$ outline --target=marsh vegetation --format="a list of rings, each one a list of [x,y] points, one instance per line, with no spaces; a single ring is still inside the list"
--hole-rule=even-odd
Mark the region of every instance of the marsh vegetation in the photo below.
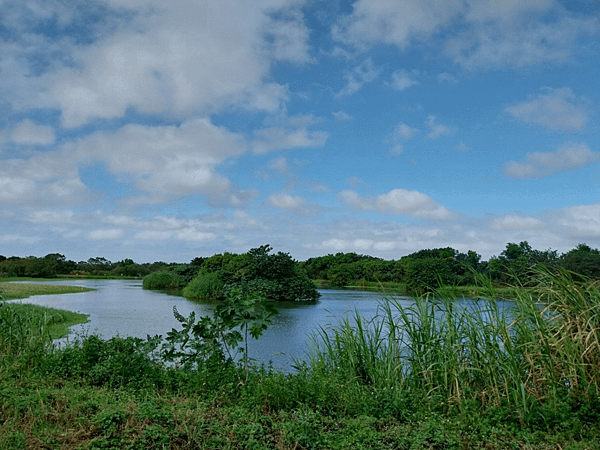
[[[600,292],[596,284],[573,274],[536,271],[532,288],[513,287],[514,308],[510,311],[498,309],[493,284],[479,279],[483,299],[460,306],[453,298],[428,294],[408,305],[382,299],[377,316],[366,320],[357,312],[346,321],[315,330],[311,351],[292,374],[231,359],[223,346],[222,332],[251,330],[254,323],[259,331],[270,325],[258,315],[245,315],[259,299],[236,302],[206,320],[181,316],[180,328],[172,331],[172,342],[166,345],[158,339],[81,337],[62,349],[52,346],[43,326],[31,327],[34,333],[8,339],[5,330],[15,328],[15,314],[2,314],[0,401],[3,425],[0,435],[1,448],[281,448],[505,449],[598,448],[600,443]],[[22,336],[27,345],[13,345]]]

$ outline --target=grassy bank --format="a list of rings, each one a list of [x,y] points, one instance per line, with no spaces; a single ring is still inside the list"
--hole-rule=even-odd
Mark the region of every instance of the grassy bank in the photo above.
[[[318,289],[344,289],[368,291],[381,292],[387,292],[391,293],[395,292],[406,293],[406,287],[405,283],[389,282],[376,282],[360,280],[356,280],[347,285],[342,286],[334,285],[328,280],[318,279],[313,281],[315,285]]]
[[[30,336],[36,339],[43,339],[45,333],[51,339],[56,339],[68,335],[70,326],[88,322],[88,315],[54,308],[35,305],[10,302],[0,302],[0,314],[2,314],[2,323],[11,329],[6,333],[12,333],[11,339],[17,339],[18,336]]]
[[[514,289],[515,309],[509,312],[497,309],[493,287],[481,286],[484,299],[463,309],[451,296],[426,296],[407,307],[391,299],[381,303],[378,316],[366,323],[358,314],[337,325],[315,331],[311,353],[299,365],[298,373],[286,374],[255,366],[241,382],[242,368],[216,356],[213,346],[203,347],[195,364],[165,366],[159,361],[163,350],[156,339],[113,338],[105,341],[91,335],[63,349],[51,348],[41,327],[38,340],[30,339],[26,345],[7,346],[6,324],[1,324],[0,356],[0,448],[13,449],[137,449],[154,448],[177,449],[483,449],[600,449],[600,293],[596,285],[572,281],[568,275],[556,276],[540,273],[536,289]],[[172,355],[185,350],[177,347]]]
[[[390,282],[376,282],[360,280],[356,280],[347,285],[341,286],[335,286],[331,284],[329,280],[323,280],[313,280],[318,289],[342,289],[368,291],[387,293],[397,293],[411,295],[408,291],[405,283]],[[468,285],[464,286],[446,286],[439,290],[436,294],[446,297],[462,297],[479,298],[489,293],[489,289],[480,285]],[[509,287],[500,287],[496,286],[494,292],[498,297],[508,299],[513,295],[514,290]]]
[[[29,283],[17,283],[3,282],[6,281],[13,281],[13,279],[0,280],[0,299],[8,300],[17,299],[21,299],[36,295],[62,294],[86,292],[94,290],[90,288],[75,286],[69,286]]]

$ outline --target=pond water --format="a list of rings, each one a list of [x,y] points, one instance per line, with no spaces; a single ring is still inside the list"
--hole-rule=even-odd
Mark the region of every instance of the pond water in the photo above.
[[[45,284],[57,284],[89,287],[97,290],[82,293],[34,296],[21,301],[29,303],[88,314],[90,322],[71,327],[74,335],[96,334],[107,339],[114,336],[130,336],[144,338],[158,334],[165,336],[172,328],[181,329],[180,323],[173,316],[173,306],[186,318],[193,310],[197,316],[212,315],[215,304],[193,301],[163,292],[143,289],[141,280],[60,280],[41,282]],[[335,322],[357,309],[365,319],[373,317],[383,294],[358,291],[336,290],[320,290],[322,296],[318,302],[287,302],[274,304],[279,313],[259,340],[249,339],[249,356],[263,363],[272,362],[275,368],[290,370],[294,358],[304,358],[310,342],[309,335],[321,327]],[[400,297],[408,305],[413,300],[408,297]]]
[[[215,304],[188,300],[182,297],[159,291],[143,290],[141,280],[61,280],[42,283],[81,286],[97,289],[89,292],[69,294],[34,296],[21,301],[29,303],[88,314],[90,322],[72,327],[74,335],[96,334],[107,339],[114,336],[130,336],[144,338],[148,335],[164,335],[173,328],[180,329],[180,325],[173,315],[173,306],[186,318],[192,310],[199,316],[212,315]],[[294,358],[304,358],[310,344],[310,335],[322,327],[334,324],[356,310],[367,320],[375,315],[379,301],[384,297],[381,293],[341,290],[319,290],[322,295],[318,302],[289,302],[276,304],[279,313],[259,340],[249,339],[249,356],[266,364],[271,362],[275,368],[287,371],[291,370]],[[403,306],[409,306],[414,299],[404,296],[395,296]]]

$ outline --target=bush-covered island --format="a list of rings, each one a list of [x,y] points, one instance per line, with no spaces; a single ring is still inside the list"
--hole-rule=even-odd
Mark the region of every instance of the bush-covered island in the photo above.
[[[320,295],[312,282],[301,267],[289,254],[281,252],[271,253],[272,249],[268,244],[257,248],[253,248],[244,254],[234,254],[230,253],[218,254],[204,260],[200,266],[198,273],[189,283],[185,284],[185,279],[177,274],[163,271],[151,274],[144,278],[143,284],[144,288],[155,288],[162,289],[184,285],[183,297],[194,299],[221,300],[225,299],[227,290],[233,286],[240,285],[251,291],[260,292],[270,301],[313,301],[318,299]]]

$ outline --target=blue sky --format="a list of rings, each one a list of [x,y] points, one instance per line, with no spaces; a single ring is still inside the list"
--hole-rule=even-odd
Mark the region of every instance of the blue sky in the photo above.
[[[240,253],[267,243],[299,260],[342,251],[396,259],[420,249],[451,246],[461,251],[474,250],[486,259],[503,251],[507,243],[527,240],[534,248],[567,251],[582,242],[600,248],[599,129],[600,81],[600,4],[595,0],[398,0],[394,1],[276,0],[103,0],[0,0],[0,255],[39,256],[56,251],[75,261],[100,256],[115,261],[130,257],[139,262],[188,260],[226,251]]]

